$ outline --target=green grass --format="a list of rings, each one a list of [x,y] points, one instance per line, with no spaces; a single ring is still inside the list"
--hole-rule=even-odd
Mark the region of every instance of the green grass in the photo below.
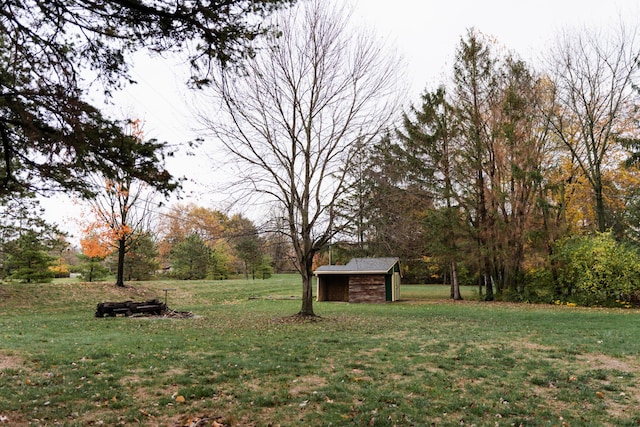
[[[319,321],[300,322],[291,317],[300,309],[300,287],[296,276],[277,276],[266,281],[202,281],[135,283],[123,290],[107,284],[56,283],[44,285],[0,284],[0,414],[11,425],[65,426],[110,425],[179,426],[206,419],[200,425],[255,426],[431,426],[521,426],[637,426],[640,422],[638,382],[640,378],[640,313],[634,310],[621,310],[474,302],[474,289],[463,289],[464,302],[447,301],[448,288],[440,286],[403,286],[401,302],[385,304],[314,303]],[[94,318],[97,302],[164,298],[163,288],[176,288],[167,294],[170,308],[193,312],[195,319]]]

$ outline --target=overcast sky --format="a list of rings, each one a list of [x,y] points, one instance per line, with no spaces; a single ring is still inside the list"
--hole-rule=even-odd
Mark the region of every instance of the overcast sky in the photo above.
[[[353,0],[355,5],[355,18],[368,26],[372,26],[379,36],[386,39],[399,50],[406,60],[409,92],[405,98],[414,103],[425,88],[433,88],[450,75],[454,53],[461,37],[472,27],[487,35],[493,36],[504,48],[517,52],[522,58],[535,63],[560,31],[580,27],[610,27],[623,20],[632,25],[637,25],[640,20],[640,3],[636,0],[539,0],[535,1],[479,0]],[[193,120],[185,85],[185,68],[173,60],[141,56],[137,59],[133,76],[139,83],[116,96],[114,112],[122,115],[138,117],[144,120],[145,137],[178,143],[196,138],[197,123]],[[194,203],[215,208],[216,197],[208,192],[213,187],[211,181],[215,179],[215,167],[211,159],[201,156],[185,158],[181,155],[169,165],[177,175],[185,175],[206,186],[188,185],[186,197],[192,196]],[[61,223],[74,216],[76,208],[56,200],[43,203],[51,220]]]

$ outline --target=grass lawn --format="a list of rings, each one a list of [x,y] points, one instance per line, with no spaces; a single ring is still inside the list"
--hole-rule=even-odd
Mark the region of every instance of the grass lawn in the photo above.
[[[474,289],[463,289],[464,302],[447,301],[448,288],[440,286],[402,286],[402,302],[383,304],[314,303],[319,321],[297,322],[292,317],[300,308],[300,285],[296,276],[278,276],[265,281],[174,281],[135,283],[122,290],[111,285],[58,282],[51,284],[0,284],[0,424],[15,426],[79,426],[102,425],[191,426],[640,426],[640,312],[632,310],[474,302]],[[185,319],[157,318],[94,318],[97,302],[164,298],[163,288],[176,288],[168,293],[168,303],[173,310],[190,311],[197,317]]]

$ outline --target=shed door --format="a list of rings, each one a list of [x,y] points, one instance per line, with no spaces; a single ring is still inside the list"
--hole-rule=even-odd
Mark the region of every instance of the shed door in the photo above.
[[[400,272],[396,271],[393,274],[393,301],[398,301],[400,298],[400,289],[401,279]]]
[[[386,298],[385,299],[387,302],[392,301],[394,301],[393,296],[393,284],[392,275],[387,274],[385,277],[385,294]]]
[[[393,275],[385,275],[385,287],[386,301],[396,301],[400,299],[400,282],[401,280],[399,272],[393,272]]]

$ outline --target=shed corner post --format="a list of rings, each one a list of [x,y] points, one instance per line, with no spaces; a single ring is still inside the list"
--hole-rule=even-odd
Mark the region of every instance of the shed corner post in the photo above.
[[[316,275],[316,300],[319,302],[324,301],[325,295],[324,297],[323,286],[321,286],[322,280],[322,276],[317,274]]]

